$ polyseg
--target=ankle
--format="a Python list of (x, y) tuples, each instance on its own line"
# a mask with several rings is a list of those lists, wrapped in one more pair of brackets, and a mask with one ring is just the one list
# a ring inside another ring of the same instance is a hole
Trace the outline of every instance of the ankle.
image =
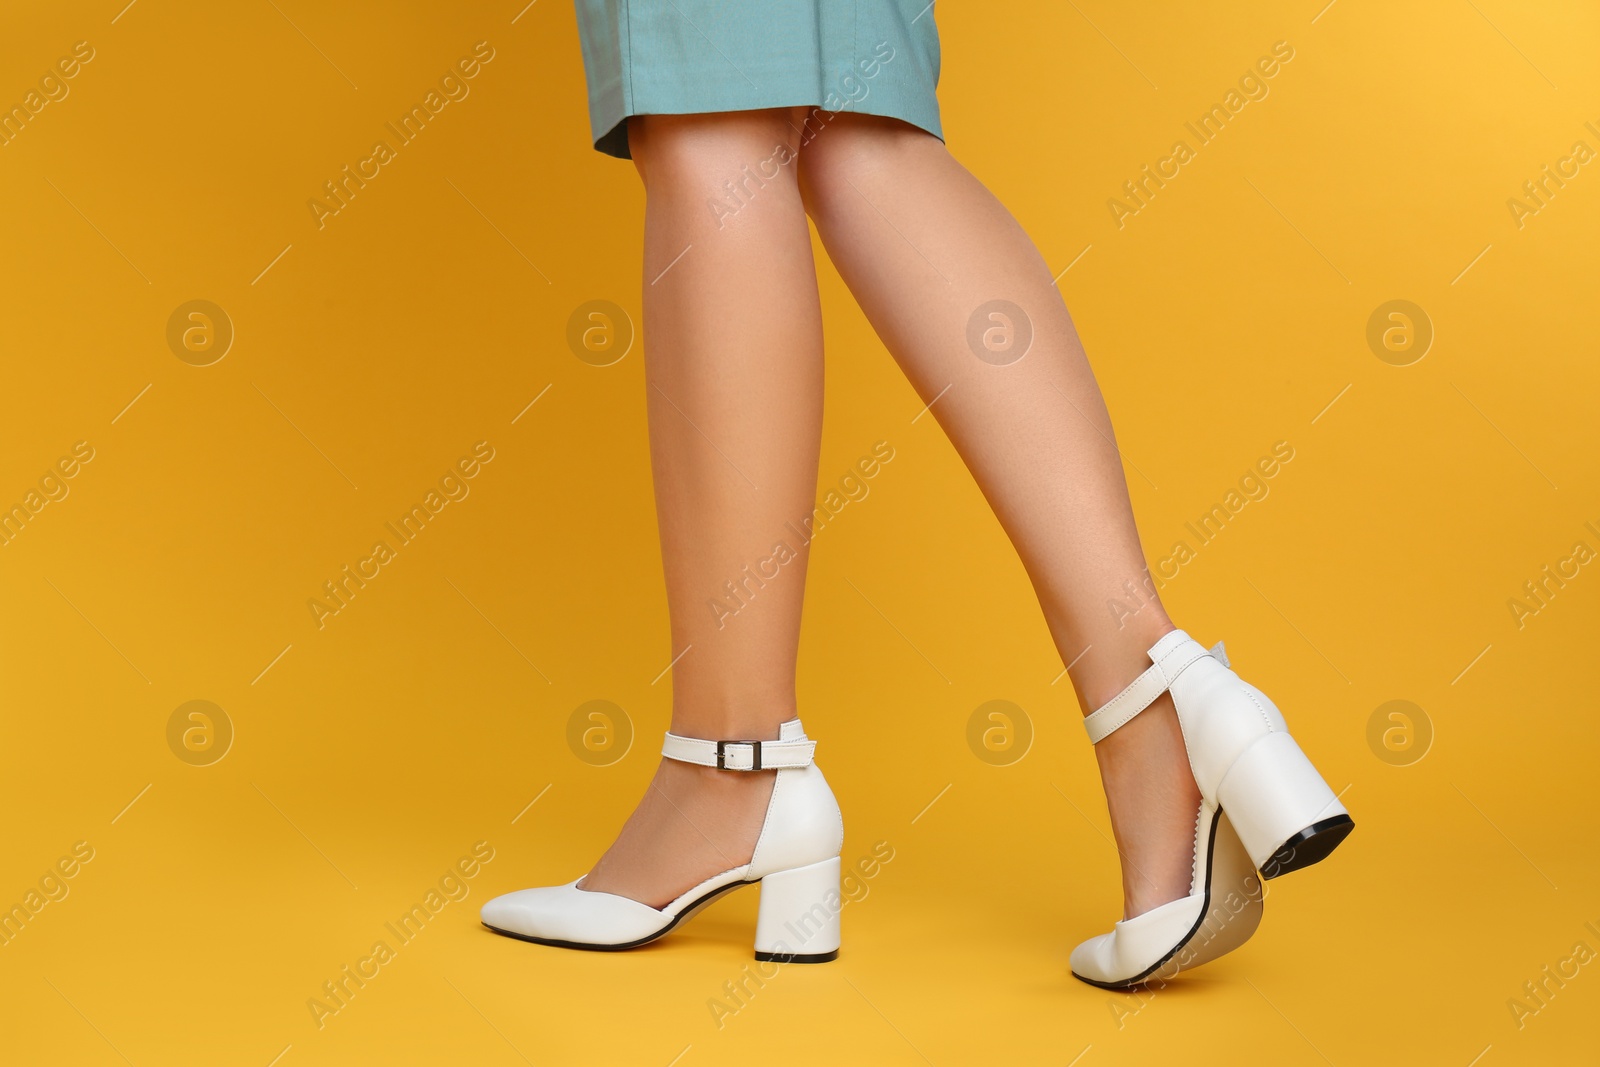
[(661, 763), (662, 783), (709, 794), (736, 794), (764, 781), (770, 782), (775, 772), (759, 772), (728, 770), (688, 763), (664, 757)]
[(1095, 711), (1119, 694), (1151, 665), (1147, 652), (1163, 637), (1177, 628), (1163, 612), (1153, 612), (1140, 620), (1137, 627), (1130, 621), (1126, 628), (1094, 644), (1073, 669), (1071, 679), (1085, 715)]
[(685, 695), (675, 691), (670, 731), (680, 736), (709, 740), (774, 740), (778, 738), (780, 724), (798, 717), (794, 693), (747, 692)]

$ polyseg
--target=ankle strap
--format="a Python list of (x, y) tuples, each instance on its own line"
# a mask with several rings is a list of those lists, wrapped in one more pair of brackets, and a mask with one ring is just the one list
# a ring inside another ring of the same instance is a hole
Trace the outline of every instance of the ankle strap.
[(1083, 720), (1092, 743), (1097, 743), (1143, 711), (1173, 684), (1184, 670), (1208, 654), (1225, 667), (1229, 666), (1223, 643), (1219, 642), (1208, 651), (1181, 630), (1174, 630), (1163, 637), (1147, 653), (1153, 663), (1119, 694)]
[(816, 743), (805, 736), (799, 720), (793, 719), (780, 725), (778, 738), (774, 740), (745, 739), (733, 740), (710, 740), (686, 737), (666, 732), (662, 751), (663, 756), (687, 763), (733, 771), (754, 771), (801, 768), (811, 765)]

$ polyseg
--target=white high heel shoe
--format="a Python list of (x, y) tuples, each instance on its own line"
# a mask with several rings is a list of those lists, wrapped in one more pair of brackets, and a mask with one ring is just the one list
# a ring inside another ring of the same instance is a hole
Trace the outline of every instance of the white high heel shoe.
[(798, 718), (781, 724), (777, 740), (703, 740), (666, 733), (662, 755), (679, 761), (731, 771), (777, 773), (763, 827), (749, 863), (715, 874), (659, 910), (624, 896), (578, 889), (577, 880), (560, 886), (525, 889), (490, 899), (481, 909), (482, 924), (497, 933), (542, 945), (605, 951), (626, 950), (658, 939), (724, 894), (759, 881), (761, 887), (755, 938), (755, 959), (767, 962), (821, 963), (837, 958), (840, 942), (840, 858), (844, 829), (837, 801), (813, 758), (815, 742), (806, 738)]
[(1092, 742), (1098, 743), (1170, 690), (1201, 799), (1196, 824), (1191, 894), (1116, 924), (1112, 931), (1079, 944), (1071, 955), (1072, 974), (1087, 983), (1109, 989), (1124, 989), (1168, 978), (1239, 947), (1260, 922), (1263, 892), (1260, 881), (1308, 866), (1326, 857), (1352, 830), (1355, 823), (1287, 731), (1283, 715), (1264, 693), (1240, 679), (1230, 668), (1221, 642), (1207, 651), (1179, 629), (1162, 637), (1147, 653), (1153, 664), (1120, 694), (1083, 720)]

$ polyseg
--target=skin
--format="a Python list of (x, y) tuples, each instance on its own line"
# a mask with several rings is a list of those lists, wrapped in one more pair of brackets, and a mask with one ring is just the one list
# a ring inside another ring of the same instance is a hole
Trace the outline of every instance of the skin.
[[(630, 150), (645, 187), (644, 330), (651, 450), (675, 656), (688, 648), (673, 670), (673, 732), (701, 738), (775, 738), (778, 724), (796, 716), (795, 675), (807, 549), (720, 629), (706, 603), (813, 508), (820, 448), (824, 348), (808, 215), (832, 261), (876, 331), (962, 456), (1021, 557), (1084, 712), (1099, 708), (1150, 664), (1145, 651), (1173, 625), (1144, 582), (1145, 564), (1109, 416), (1072, 322), (1037, 247), (1003, 205), (930, 134), (897, 120), (847, 113), (821, 118), (797, 108), (629, 119)], [(709, 876), (749, 861), (770, 796), (773, 774), (725, 772), (664, 760), (639, 806), (581, 886), (662, 906)], [(1123, 869), (1125, 919), (1188, 894), (1198, 795), (1169, 696), (1095, 747)], [(1001, 367), (976, 357), (967, 340), (967, 321), (977, 307), (998, 298), (1021, 306), (1034, 331), (1026, 357)], [(706, 201), (728, 199), (723, 185), (774, 156), (790, 160), (733, 214), (717, 218)], [(1146, 591), (1147, 606), (1119, 623), (1105, 607), (1131, 581)]]

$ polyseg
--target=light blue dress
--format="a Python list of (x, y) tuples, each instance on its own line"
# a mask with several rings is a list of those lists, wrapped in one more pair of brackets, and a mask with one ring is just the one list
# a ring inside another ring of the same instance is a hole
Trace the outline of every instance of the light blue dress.
[(932, 3), (926, 0), (575, 0), (587, 83), (592, 138), (597, 151), (628, 159), (626, 117), (639, 114), (682, 114), (812, 105), (826, 112), (852, 111), (901, 119), (943, 139), (936, 90), (941, 54)]

